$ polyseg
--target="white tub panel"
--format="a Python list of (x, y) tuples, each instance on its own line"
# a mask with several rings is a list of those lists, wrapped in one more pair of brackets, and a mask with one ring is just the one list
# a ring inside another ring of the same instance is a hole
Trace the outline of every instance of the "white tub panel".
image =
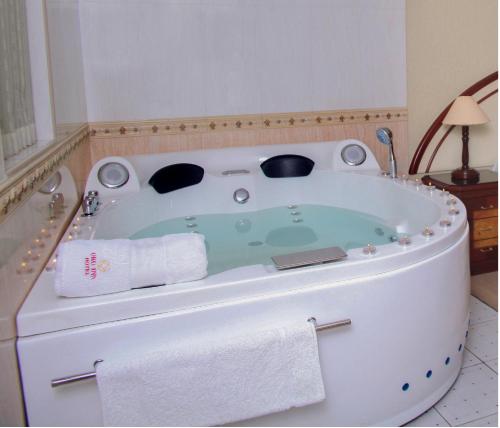
[[(262, 329), (292, 320), (306, 319), (314, 315), (320, 324), (346, 318), (352, 318), (352, 326), (319, 333), (320, 356), (327, 397), (323, 403), (247, 421), (248, 425), (363, 425), (404, 423), (420, 414), (442, 395), (458, 373), (462, 356), (457, 347), (464, 341), (468, 320), (469, 275), (468, 263), (456, 263), (457, 260), (468, 262), (468, 233), (464, 233), (458, 243), (438, 255), (407, 267), (374, 276), (315, 286), (268, 296), (258, 296), (224, 304), (215, 304), (162, 314), (20, 338), (18, 347), (29, 420), (31, 425), (98, 425), (102, 423), (98, 393), (95, 381), (87, 381), (54, 389), (49, 386), (52, 379), (92, 370), (92, 363), (97, 359), (112, 360), (114, 354), (127, 352), (140, 354), (160, 342), (181, 340), (188, 335), (207, 334), (224, 334), (231, 330)], [(411, 386), (404, 393), (401, 388), (407, 381)], [(425, 375), (429, 368), (434, 372), (429, 380)], [(451, 360), (449, 365), (443, 364), (448, 355)]]

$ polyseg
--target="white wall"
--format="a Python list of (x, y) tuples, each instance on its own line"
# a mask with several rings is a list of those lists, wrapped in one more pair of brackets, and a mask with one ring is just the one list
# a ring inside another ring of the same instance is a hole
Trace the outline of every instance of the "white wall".
[(50, 62), (52, 77), (53, 103), (54, 103), (56, 128), (62, 126), (68, 131), (68, 125), (77, 125), (87, 122), (87, 115), (84, 83), (79, 10), (79, 0), (46, 0)]
[(80, 0), (80, 12), (86, 95), (89, 121), (134, 120), (175, 117), (358, 108), (406, 106), (405, 21), (405, 0)]

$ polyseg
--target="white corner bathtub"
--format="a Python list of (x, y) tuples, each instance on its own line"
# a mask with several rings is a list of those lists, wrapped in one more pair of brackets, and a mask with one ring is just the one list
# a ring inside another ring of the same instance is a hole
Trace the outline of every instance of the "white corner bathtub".
[[(318, 333), (319, 352), (326, 393), (325, 402), (245, 421), (240, 425), (316, 426), (401, 425), (423, 413), (446, 393), (459, 373), (468, 325), (469, 266), (468, 259), (468, 229), (464, 204), (444, 192), (413, 181), (383, 177), (370, 150), (359, 141), (345, 141), (241, 148), (104, 159), (95, 164), (87, 183), (87, 190), (99, 190), (102, 203), (95, 216), (83, 218), (78, 214), (62, 239), (101, 239), (129, 237), (161, 221), (188, 217), (192, 229), (200, 216), (215, 214), (232, 215), (227, 231), (237, 228), (243, 240), (248, 229), (255, 226), (247, 219), (267, 209), (281, 209), (283, 227), (310, 227), (318, 239), (327, 231), (313, 224), (304, 213), (301, 223), (295, 222), (290, 210), (307, 212), (309, 206), (335, 207), (361, 213), (393, 231), (393, 236), (358, 235), (345, 247), (347, 258), (331, 263), (280, 271), (270, 261), (220, 270), (198, 281), (85, 298), (59, 298), (53, 291), (54, 272), (50, 265), (40, 277), (18, 314), (18, 352), (28, 419), (31, 425), (102, 425), (102, 416), (95, 378), (53, 388), (50, 380), (92, 371), (95, 360), (108, 360), (132, 348), (146, 350), (184, 336), (262, 329), (312, 317), (322, 324), (350, 318), (351, 325)], [(206, 173), (201, 183), (165, 194), (158, 194), (146, 182), (160, 167), (182, 162), (202, 165)], [(281, 154), (300, 154), (316, 161), (310, 176), (268, 179), (258, 167), (267, 158)], [(114, 190), (102, 186), (96, 175), (100, 167), (111, 160), (127, 167), (130, 177), (125, 185)], [(342, 162), (341, 151), (347, 144), (359, 144), (367, 153), (365, 162), (355, 167)], [(234, 190), (245, 187), (250, 196), (246, 204), (233, 201)], [(376, 239), (374, 254), (362, 250)], [(286, 245), (276, 244), (276, 252), (287, 255)], [(260, 246), (271, 245), (264, 235), (272, 231), (264, 230)], [(245, 169), (246, 173), (222, 173)]]

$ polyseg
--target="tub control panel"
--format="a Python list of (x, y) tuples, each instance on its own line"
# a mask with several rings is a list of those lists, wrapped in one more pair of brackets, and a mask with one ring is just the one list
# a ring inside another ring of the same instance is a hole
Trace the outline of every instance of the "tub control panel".
[[(297, 144), (282, 144), (192, 151), (161, 153), (150, 155), (140, 155), (128, 157), (112, 156), (97, 161), (90, 172), (85, 191), (97, 190), (103, 199), (109, 197), (115, 198), (127, 193), (138, 192), (142, 186), (152, 185), (156, 175), (162, 171), (172, 170), (170, 174), (166, 174), (160, 179), (162, 187), (158, 193), (164, 193), (202, 182), (203, 173), (207, 178), (222, 177), (234, 179), (247, 176), (271, 178), (278, 180), (286, 180), (309, 176), (320, 170), (332, 170), (336, 172), (350, 171), (355, 172), (375, 171), (380, 173), (380, 167), (373, 153), (367, 145), (357, 139), (347, 139), (339, 141), (331, 141)], [(193, 179), (193, 171), (187, 174), (185, 170), (189, 167), (196, 167), (202, 172), (197, 179)]]

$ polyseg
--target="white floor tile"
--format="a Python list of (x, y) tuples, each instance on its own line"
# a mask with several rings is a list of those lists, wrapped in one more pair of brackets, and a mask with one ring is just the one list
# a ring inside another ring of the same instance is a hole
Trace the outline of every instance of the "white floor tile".
[(450, 426), (444, 418), (433, 408), (431, 408), (420, 416), (404, 426), (413, 427), (431, 427), (435, 426), (442, 427), (448, 427)]
[(443, 417), (453, 426), (464, 424), (493, 414), (498, 411), (497, 374), (483, 363), (462, 369), (459, 377), (449, 392), (434, 406)]
[(470, 324), (474, 325), (485, 321), (496, 320), (498, 319), (498, 313), (487, 305), (482, 302), (478, 299), (470, 295), (470, 309), (471, 313), (470, 318)]
[(477, 324), (470, 326), (466, 344), (466, 348), (483, 361), (492, 360), (498, 357), (498, 327), (497, 320), (492, 320)]
[(493, 359), (495, 360), (487, 361), (484, 363), (491, 368), (491, 369), (495, 371), (495, 373), (498, 373), (498, 359)]
[(468, 367), (481, 363), (481, 359), (480, 361), (476, 356), (466, 349), (464, 349), (464, 354), (463, 359), (462, 368)]
[(476, 427), (485, 427), (492, 426), (497, 427), (498, 425), (498, 414), (495, 414), (490, 416), (461, 425), (462, 426), (467, 427), (465, 426)]

